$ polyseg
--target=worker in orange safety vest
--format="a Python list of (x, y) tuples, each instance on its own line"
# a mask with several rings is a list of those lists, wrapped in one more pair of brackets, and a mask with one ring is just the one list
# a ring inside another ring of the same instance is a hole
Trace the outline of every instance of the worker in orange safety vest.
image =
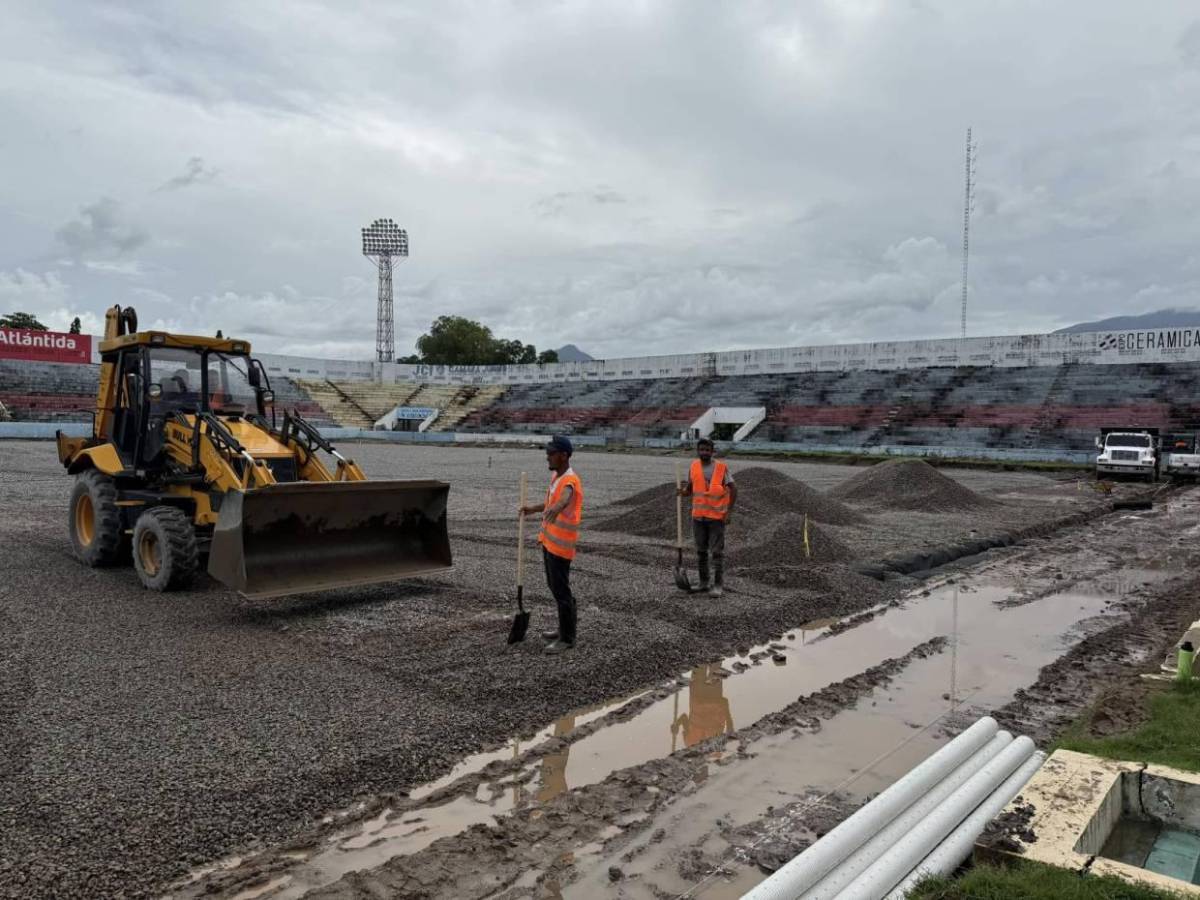
[(559, 626), (558, 631), (542, 634), (548, 643), (545, 649), (547, 653), (559, 653), (573, 648), (576, 640), (577, 606), (570, 585), (570, 565), (575, 556), (582, 515), (583, 491), (580, 478), (569, 465), (574, 446), (567, 437), (555, 435), (546, 446), (548, 467), (554, 473), (544, 503), (524, 506), (521, 511), (525, 514), (542, 513), (542, 524), (538, 539), (542, 546), (545, 572), (549, 588), (557, 603)]
[[(694, 540), (697, 550), (700, 588), (716, 598), (723, 594), (725, 530), (737, 497), (737, 487), (725, 463), (713, 459), (715, 447), (711, 439), (701, 438), (696, 444), (697, 458), (691, 464), (688, 480), (680, 490), (680, 495), (692, 497), (692, 519)], [(709, 556), (712, 560), (712, 582), (710, 587)]]

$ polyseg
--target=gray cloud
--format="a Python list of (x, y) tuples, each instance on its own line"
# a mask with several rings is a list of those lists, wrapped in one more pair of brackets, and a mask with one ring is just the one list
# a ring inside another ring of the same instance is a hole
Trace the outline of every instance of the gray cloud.
[(74, 259), (96, 256), (104, 258), (127, 255), (144, 246), (150, 238), (146, 230), (125, 220), (122, 205), (110, 197), (102, 197), (96, 201), (81, 208), (79, 217), (61, 226), (55, 234)]
[(1183, 63), (1192, 68), (1200, 69), (1200, 20), (1189, 25), (1180, 37), (1177, 46)]
[(556, 217), (571, 211), (579, 211), (612, 204), (624, 204), (628, 202), (627, 198), (615, 189), (605, 185), (599, 185), (595, 189), (569, 192), (560, 191), (538, 199), (532, 204), (532, 208), (537, 215), (545, 217)]
[[(497, 332), (550, 347), (569, 342), (609, 355), (957, 334), (963, 131), (972, 123), (980, 146), (978, 205), (973, 223), (969, 331), (978, 334), (1049, 330), (1081, 320), (1196, 302), (1200, 263), (1192, 237), (1200, 196), (1200, 27), (1191, 4), (1164, 0), (1151, 17), (1118, 0), (1006, 4), (763, 1), (705, 6), (674, 0), (638, 4), (417, 2), (391, 6), (339, 0), (130, 8), (54, 0), (15, 0), (7, 8), (0, 49), (21, 92), (0, 94), (5, 131), (0, 166), (24, 176), (6, 182), (0, 210), (0, 283), (30, 284), (14, 273), (46, 272), (45, 248), (57, 238), (75, 265), (54, 270), (55, 288), (96, 312), (126, 298), (127, 276), (136, 274), (147, 316), (200, 332), (249, 333), (260, 349), (371, 357), (376, 275), (357, 250), (359, 227), (389, 215), (409, 229), (413, 255), (396, 269), (397, 346), (402, 353), (441, 312), (484, 318)], [(171, 191), (213, 178), (216, 159), (239, 191), (187, 191), (183, 207)], [(80, 197), (96, 197), (98, 184), (114, 197), (144, 198), (134, 209), (100, 200), (62, 226)], [(145, 173), (175, 172), (186, 155), (188, 168), (147, 196)], [(81, 127), (87, 142), (62, 137)]]
[(165, 191), (182, 189), (194, 185), (210, 182), (219, 175), (219, 170), (207, 166), (201, 156), (193, 156), (187, 160), (184, 172), (170, 179), (158, 187), (155, 191)]

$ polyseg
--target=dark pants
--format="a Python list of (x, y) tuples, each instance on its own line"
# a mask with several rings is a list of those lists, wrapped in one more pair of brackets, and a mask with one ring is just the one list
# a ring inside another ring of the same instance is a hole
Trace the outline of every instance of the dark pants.
[(550, 553), (543, 548), (543, 558), (547, 584), (557, 604), (560, 640), (573, 645), (576, 638), (576, 601), (571, 591), (569, 579), (571, 561)]
[(725, 533), (725, 522), (707, 519), (693, 519), (693, 532), (698, 558), (699, 577), (703, 585), (709, 584), (709, 559), (711, 554), (715, 584), (723, 584)]

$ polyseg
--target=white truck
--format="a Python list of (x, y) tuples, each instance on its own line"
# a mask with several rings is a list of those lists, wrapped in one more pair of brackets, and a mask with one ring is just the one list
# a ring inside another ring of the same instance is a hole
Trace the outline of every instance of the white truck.
[(1158, 448), (1158, 428), (1109, 427), (1102, 429), (1095, 442), (1100, 454), (1096, 459), (1096, 478), (1106, 475), (1122, 475), (1145, 478), (1149, 481), (1156, 481), (1159, 469)]
[(1161, 471), (1173, 477), (1188, 477), (1195, 478), (1200, 475), (1200, 455), (1197, 435), (1193, 433), (1176, 433), (1163, 435), (1160, 443)]

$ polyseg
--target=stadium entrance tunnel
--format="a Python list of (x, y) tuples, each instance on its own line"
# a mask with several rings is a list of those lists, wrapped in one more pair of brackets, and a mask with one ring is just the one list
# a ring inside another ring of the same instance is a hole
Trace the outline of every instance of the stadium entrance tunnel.
[(766, 418), (766, 407), (710, 407), (681, 434), (681, 440), (690, 441), (706, 438), (737, 443), (748, 438)]

